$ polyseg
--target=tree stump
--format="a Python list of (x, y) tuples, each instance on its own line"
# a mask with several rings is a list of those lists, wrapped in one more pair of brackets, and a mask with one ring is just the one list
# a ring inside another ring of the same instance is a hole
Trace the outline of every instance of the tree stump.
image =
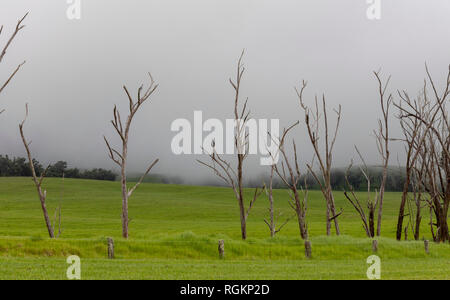
[(218, 245), (219, 258), (222, 259), (225, 257), (225, 251), (224, 240), (219, 240)]
[(428, 240), (424, 240), (424, 245), (426, 254), (429, 254), (429, 241)]
[(108, 258), (110, 259), (114, 259), (114, 242), (112, 238), (107, 238), (108, 250)]
[(373, 240), (372, 243), (372, 249), (374, 253), (378, 252), (378, 242), (377, 240)]
[(305, 254), (306, 258), (310, 259), (312, 255), (312, 251), (311, 242), (307, 240), (304, 244), (305, 248)]

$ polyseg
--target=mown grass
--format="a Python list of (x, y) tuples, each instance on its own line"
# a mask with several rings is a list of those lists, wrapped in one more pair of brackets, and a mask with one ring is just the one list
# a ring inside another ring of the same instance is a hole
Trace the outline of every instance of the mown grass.
[[(267, 215), (267, 198), (259, 198), (248, 220), (248, 241), (241, 241), (237, 203), (230, 190), (225, 188), (180, 186), (176, 185), (143, 184), (130, 199), (130, 240), (121, 239), (120, 211), (121, 207), (119, 183), (112, 182), (66, 179), (63, 187), (61, 179), (49, 179), (46, 186), (48, 193), (48, 206), (52, 216), (58, 201), (62, 202), (63, 228), (62, 237), (54, 240), (48, 240), (39, 203), (31, 182), (29, 178), (0, 178), (0, 279), (65, 279), (65, 257), (75, 254), (82, 258), (84, 279), (344, 279), (364, 279), (367, 267), (366, 258), (372, 254), (370, 239), (366, 239), (359, 219), (340, 191), (336, 193), (336, 206), (344, 211), (340, 219), (343, 236), (325, 237), (324, 202), (319, 192), (312, 190), (309, 203), (308, 221), (313, 249), (313, 260), (305, 260), (303, 241), (299, 238), (298, 227), (293, 219), (274, 239), (269, 238), (269, 232), (262, 219)], [(399, 197), (398, 193), (387, 193), (386, 198), (383, 225), (383, 236), (379, 238), (379, 254), (383, 263), (383, 279), (394, 279), (449, 279), (450, 269), (450, 245), (430, 244), (430, 255), (425, 253), (422, 241), (396, 242), (394, 236)], [(287, 203), (288, 194), (283, 190), (276, 190), (276, 206), (283, 214), (283, 218), (293, 214)], [(116, 261), (107, 260), (106, 237), (113, 237), (115, 241)], [(226, 258), (219, 261), (217, 253), (217, 242), (220, 238), (225, 240)], [(424, 220), (421, 237), (430, 239), (429, 228)]]
[[(192, 260), (186, 259), (178, 260), (156, 259), (140, 259), (113, 260), (101, 259), (82, 259), (81, 264), (81, 278), (87, 280), (96, 280), (100, 279), (115, 280), (133, 279), (186, 280), (286, 280), (300, 279), (305, 280), (330, 279), (338, 279), (359, 280), (366, 279), (366, 271), (368, 266), (365, 261), (351, 259), (297, 261), (299, 260), (231, 260)], [(62, 258), (0, 258), (2, 279), (47, 279), (62, 280), (66, 279), (66, 261)], [(395, 279), (399, 280), (412, 279), (450, 279), (449, 274), (448, 260), (438, 259), (414, 259), (402, 258), (393, 260), (382, 260), (382, 279)]]

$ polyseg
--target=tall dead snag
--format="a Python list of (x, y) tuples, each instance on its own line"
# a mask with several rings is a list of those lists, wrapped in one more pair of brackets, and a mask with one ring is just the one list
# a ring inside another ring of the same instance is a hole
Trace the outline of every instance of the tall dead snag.
[[(420, 239), (420, 226), (422, 219), (422, 209), (424, 205), (431, 205), (430, 199), (427, 197), (426, 188), (424, 184), (427, 177), (427, 172), (425, 171), (429, 168), (433, 168), (430, 164), (432, 161), (432, 156), (429, 155), (428, 149), (432, 149), (435, 145), (430, 145), (426, 138), (422, 147), (418, 148), (416, 143), (407, 143), (407, 148), (412, 147), (414, 152), (418, 152), (418, 156), (414, 163), (413, 167), (407, 169), (410, 174), (406, 174), (409, 177), (410, 185), (405, 191), (408, 196), (406, 196), (408, 213), (407, 214), (409, 217), (408, 224), (405, 228), (405, 240), (406, 240), (409, 227), (413, 233), (415, 241)], [(416, 129), (402, 126), (404, 131), (409, 132), (413, 129), (418, 131), (416, 140), (420, 140), (424, 130), (424, 125), (420, 122), (416, 125), (420, 125)], [(416, 103), (422, 104), (423, 99), (419, 98)], [(428, 106), (430, 102), (425, 102), (424, 108)], [(408, 139), (408, 135), (405, 134), (407, 142)], [(404, 120), (400, 121), (404, 124)]]
[(234, 116), (235, 120), (234, 141), (234, 147), (237, 152), (237, 165), (235, 170), (230, 162), (226, 160), (217, 153), (214, 141), (212, 144), (212, 151), (208, 154), (211, 160), (210, 164), (197, 160), (201, 164), (212, 170), (218, 177), (231, 187), (238, 202), (239, 207), (242, 239), (246, 241), (247, 235), (246, 224), (250, 212), (256, 200), (263, 191), (256, 188), (253, 196), (246, 209), (245, 205), (243, 181), (243, 168), (245, 159), (248, 157), (249, 149), (249, 136), (246, 130), (246, 126), (249, 119), (249, 112), (247, 108), (248, 97), (241, 109), (240, 107), (240, 92), (241, 82), (245, 69), (242, 62), (244, 50), (238, 60), (236, 78), (234, 82), (230, 77), (229, 81), (234, 90)]
[(389, 146), (390, 137), (389, 136), (389, 114), (390, 108), (392, 104), (392, 94), (389, 94), (386, 98), (386, 91), (390, 81), (391, 76), (387, 80), (385, 84), (383, 84), (380, 76), (380, 72), (373, 72), (378, 82), (380, 100), (380, 104), (382, 112), (382, 119), (379, 119), (379, 123), (378, 130), (374, 131), (376, 138), (378, 151), (382, 159), (383, 171), (382, 179), (379, 190), (378, 209), (377, 228), (376, 235), (380, 236), (381, 232), (382, 216), (384, 198), (389, 162), (390, 155)]
[(380, 198), (378, 195), (378, 191), (375, 191), (375, 196), (376, 197), (372, 198), (371, 193), (371, 181), (369, 171), (364, 159), (357, 147), (355, 146), (356, 151), (358, 154), (363, 164), (364, 168), (360, 167), (360, 169), (367, 182), (367, 201), (366, 205), (368, 211), (366, 216), (365, 210), (361, 204), (358, 196), (350, 182), (349, 178), (349, 174), (353, 166), (353, 160), (350, 164), (345, 174), (345, 178), (347, 187), (349, 191), (344, 191), (344, 194), (347, 199), (352, 205), (358, 213), (362, 221), (364, 230), (365, 230), (367, 237), (371, 238), (375, 237), (375, 218), (376, 208), (378, 204)]
[[(401, 240), (403, 229), (403, 221), (405, 214), (405, 208), (408, 202), (409, 190), (410, 190), (413, 173), (416, 162), (419, 156), (418, 146), (422, 147), (425, 141), (421, 135), (423, 125), (419, 120), (411, 118), (407, 119), (399, 116), (400, 124), (404, 137), (402, 140), (405, 145), (406, 156), (405, 171), (405, 182), (403, 188), (401, 201), (398, 219), (396, 239)], [(401, 99), (415, 105), (417, 109), (424, 111), (426, 104), (420, 97), (414, 101), (410, 100), (408, 93), (404, 92), (399, 94)], [(402, 104), (400, 101), (399, 108)]]
[(134, 101), (126, 86), (123, 87), (129, 102), (129, 113), (125, 122), (125, 127), (123, 125), (120, 113), (116, 106), (114, 106), (113, 113), (113, 119), (111, 122), (121, 141), (122, 147), (120, 152), (112, 147), (111, 146), (106, 137), (104, 137), (110, 159), (121, 168), (122, 208), (122, 236), (127, 239), (129, 235), (129, 229), (128, 200), (154, 166), (158, 163), (159, 159), (157, 159), (152, 163), (150, 165), (136, 184), (132, 188), (128, 189), (127, 184), (127, 169), (128, 147), (129, 135), (132, 121), (137, 112), (144, 102), (146, 102), (158, 87), (150, 73), (149, 72), (150, 83), (147, 89), (145, 91), (143, 85), (140, 86), (137, 92), (137, 99)]
[[(439, 242), (450, 241), (448, 222), (448, 212), (450, 204), (450, 126), (447, 105), (449, 101), (450, 89), (450, 66), (449, 66), (445, 88), (442, 93), (438, 92), (428, 68), (426, 67), (427, 76), (421, 97), (417, 100), (411, 100), (407, 92), (398, 93), (403, 101), (396, 105), (400, 112), (399, 118), (406, 136), (407, 149), (412, 148), (412, 154), (407, 156), (407, 176), (412, 177), (413, 171), (420, 170), (423, 166), (426, 177), (419, 178), (430, 198), (428, 202), (436, 217), (436, 234), (434, 233), (432, 220), (430, 221), (432, 233)], [(397, 240), (401, 239), (405, 209), (407, 202), (408, 188), (411, 180), (407, 177), (400, 207), (397, 226)], [(433, 94), (432, 100), (428, 95), (427, 88), (427, 81), (431, 86)]]
[[(278, 146), (280, 154), (282, 155), (281, 172), (276, 164), (274, 166), (277, 174), (290, 190), (290, 196), (291, 200), (289, 203), (291, 207), (296, 213), (301, 237), (301, 238), (308, 241), (308, 233), (306, 221), (308, 190), (305, 182), (304, 190), (302, 187), (303, 197), (301, 200), (298, 188), (299, 182), (301, 178), (301, 174), (298, 162), (295, 140), (293, 141), (294, 163), (295, 170), (291, 164), (285, 150), (285, 139), (290, 130), (299, 124), (298, 122), (284, 130)], [(306, 175), (305, 180), (306, 182)]]
[(280, 212), (276, 219), (275, 214), (273, 191), (273, 178), (276, 166), (272, 164), (271, 169), (271, 171), (269, 181), (269, 187), (265, 186), (264, 190), (265, 190), (268, 197), (269, 203), (269, 220), (265, 219), (264, 220), (265, 224), (269, 227), (271, 237), (275, 237), (276, 234), (280, 232), (285, 225), (290, 221), (290, 218), (287, 218), (278, 228), (277, 225), (277, 220), (280, 216), (281, 218), (281, 214)]
[(319, 112), (319, 106), (317, 96), (315, 99), (315, 112), (311, 113), (309, 107), (305, 105), (303, 98), (303, 93), (307, 85), (306, 81), (302, 81), (302, 86), (300, 90), (296, 89), (297, 95), (299, 99), (301, 108), (304, 110), (305, 118), (308, 134), (316, 156), (318, 160), (321, 173), (321, 179), (313, 169), (313, 166), (308, 164), (307, 167), (321, 188), (321, 190), (326, 201), (326, 225), (327, 235), (331, 235), (331, 222), (334, 221), (336, 235), (340, 235), (340, 232), (338, 218), (342, 212), (336, 213), (335, 203), (331, 183), (332, 157), (333, 150), (337, 136), (341, 118), (341, 106), (336, 110), (334, 110), (337, 116), (336, 126), (332, 137), (329, 133), (328, 119), (326, 105), (325, 95), (322, 96), (322, 106), (325, 141), (324, 147), (325, 152), (321, 153), (319, 142), (320, 128), (320, 124), (319, 126), (321, 116)]
[(48, 168), (40, 174), (40, 177), (37, 175), (33, 161), (32, 155), (29, 147), (31, 143), (26, 140), (23, 129), (26, 120), (28, 116), (28, 105), (26, 105), (26, 112), (24, 120), (20, 123), (19, 128), (20, 133), (27, 155), (32, 175), (33, 181), (36, 187), (41, 205), (46, 225), (50, 238), (54, 238), (54, 232), (48, 213), (46, 206), (46, 194), (47, 196), (46, 190), (42, 190), (42, 185), (46, 172)]
[[(6, 54), (8, 49), (16, 37), (19, 32), (26, 26), (22, 24), (27, 15), (29, 14), (27, 13), (19, 20), (18, 21), (14, 31), (11, 35), (2, 49), (0, 53), (0, 64), (1, 64)], [(0, 95), (2, 92), (11, 81), (25, 63), (24, 61), (23, 63), (19, 64), (16, 68), (6, 80), (3, 84), (0, 85)], [(3, 31), (4, 27), (0, 25), (0, 38)]]

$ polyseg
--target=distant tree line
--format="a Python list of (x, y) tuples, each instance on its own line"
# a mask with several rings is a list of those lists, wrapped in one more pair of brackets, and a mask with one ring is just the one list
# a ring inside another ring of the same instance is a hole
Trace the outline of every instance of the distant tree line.
[[(398, 167), (390, 167), (388, 170), (388, 174), (386, 182), (386, 191), (402, 191), (405, 183), (405, 172), (404, 168)], [(361, 191), (367, 191), (367, 182), (359, 167), (355, 166), (349, 170), (348, 179), (354, 190)], [(335, 168), (331, 170), (331, 177), (330, 179), (333, 190), (342, 191), (346, 189), (346, 185), (345, 174), (347, 170), (343, 168)], [(381, 167), (373, 166), (369, 168), (369, 175), (371, 182), (371, 189), (379, 189), (383, 178), (383, 168)], [(301, 176), (298, 184), (303, 186), (306, 178), (306, 184), (310, 190), (320, 190), (320, 187), (311, 174)], [(259, 178), (249, 181), (247, 185), (251, 187), (260, 186), (262, 182), (268, 182), (270, 178), (265, 178), (264, 176), (260, 176)], [(285, 188), (285, 184), (278, 178), (273, 178), (273, 188)]]
[[(45, 177), (62, 177), (71, 178), (103, 180), (115, 181), (116, 175), (114, 172), (100, 168), (96, 168), (88, 170), (81, 170), (77, 168), (68, 168), (66, 161), (59, 161), (49, 166), (46, 173)], [(0, 177), (12, 177), (19, 176), (28, 177), (32, 176), (30, 167), (26, 158), (18, 157), (10, 158), (7, 154), (6, 156), (0, 155)], [(33, 164), (38, 176), (40, 176), (45, 169), (37, 160), (33, 159)]]
[[(143, 178), (142, 182), (145, 183), (166, 184), (183, 184), (184, 182), (182, 178), (177, 176), (172, 176), (161, 174), (149, 174)], [(127, 173), (127, 180), (130, 182), (135, 182), (139, 181), (142, 174), (136, 173)]]

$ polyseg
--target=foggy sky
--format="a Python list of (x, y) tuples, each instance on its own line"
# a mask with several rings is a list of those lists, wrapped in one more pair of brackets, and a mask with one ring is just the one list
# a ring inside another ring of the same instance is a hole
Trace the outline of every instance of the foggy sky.
[[(174, 133), (170, 131), (171, 122), (179, 117), (193, 121), (194, 110), (202, 110), (205, 118), (232, 119), (233, 92), (227, 78), (234, 76), (237, 59), (242, 49), (246, 49), (242, 95), (249, 98), (249, 106), (254, 118), (279, 118), (283, 127), (300, 120), (302, 125), (293, 132), (302, 161), (309, 161), (312, 151), (307, 139), (303, 118), (294, 89), (304, 78), (309, 82), (305, 100), (311, 104), (315, 95), (325, 93), (330, 110), (342, 103), (343, 118), (334, 156), (335, 166), (346, 166), (355, 155), (353, 145), (357, 145), (372, 165), (379, 161), (372, 132), (380, 115), (376, 83), (372, 71), (381, 68), (385, 76), (392, 74), (391, 91), (406, 89), (415, 96), (423, 85), (425, 60), (440, 87), (444, 81), (450, 59), (450, 0), (382, 0), (381, 21), (371, 21), (366, 18), (366, 0), (270, 0), (126, 0), (82, 0), (82, 20), (68, 20), (66, 16), (67, 1), (41, 0), (0, 0), (0, 23), (6, 26), (0, 39), (2, 45), (20, 17), (29, 10), (26, 27), (14, 42), (0, 67), (0, 82), (24, 59), (28, 62), (0, 97), (0, 107), (7, 110), (0, 117), (0, 153), (15, 156), (26, 156), (19, 137), (18, 126), (24, 115), (24, 103), (29, 102), (30, 115), (25, 129), (35, 157), (42, 162), (68, 161), (70, 166), (84, 168), (100, 167), (114, 169), (113, 163), (108, 158), (102, 136), (107, 135), (113, 144), (118, 142), (110, 122), (114, 103), (126, 113), (127, 99), (122, 89), (123, 83), (136, 94), (137, 88), (147, 80), (146, 74), (149, 70), (160, 85), (150, 102), (145, 104), (135, 118), (129, 145), (129, 170), (135, 172), (144, 171), (147, 164), (157, 157), (161, 160), (154, 172), (183, 177), (191, 183), (214, 175), (194, 161), (200, 156), (173, 155), (170, 146)], [(258, 156), (248, 160), (248, 173), (255, 174), (267, 170), (258, 166)], [(390, 164), (397, 165), (397, 155), (401, 160), (403, 147), (395, 144)], [(393, 117), (392, 135), (398, 137), (400, 133)]]

